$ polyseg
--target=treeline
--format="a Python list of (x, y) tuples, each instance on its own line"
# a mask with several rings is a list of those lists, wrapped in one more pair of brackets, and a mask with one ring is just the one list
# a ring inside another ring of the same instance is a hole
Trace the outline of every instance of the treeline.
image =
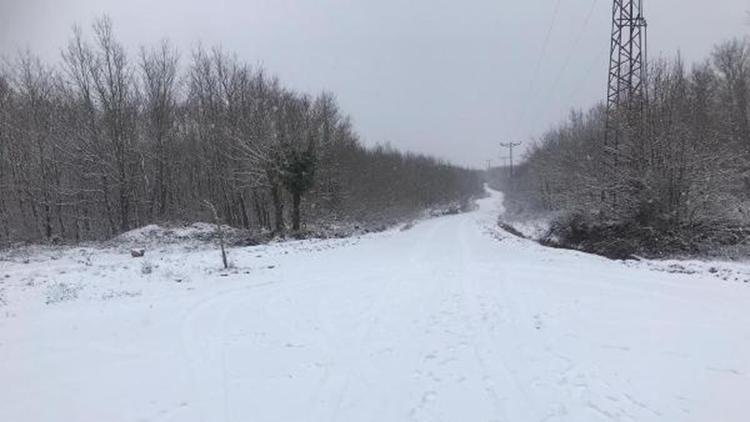
[(605, 148), (606, 110), (601, 105), (586, 113), (574, 112), (567, 123), (549, 132), (531, 149), (512, 182), (511, 196), (536, 209), (554, 211), (564, 216), (555, 224), (556, 236), (576, 246), (614, 249), (615, 254), (689, 252), (703, 252), (718, 244), (738, 244), (748, 239), (746, 226), (749, 221), (750, 177), (750, 44), (745, 40), (733, 40), (717, 46), (709, 59), (688, 68), (679, 57), (671, 61), (663, 60), (650, 65), (644, 98), (633, 98), (627, 109), (615, 110), (610, 124), (620, 128), (618, 149)]
[(459, 168), (427, 157), (400, 153), (389, 148), (365, 149), (330, 93), (312, 97), (292, 91), (262, 69), (249, 67), (224, 50), (197, 48), (185, 59), (167, 41), (131, 57), (115, 38), (110, 20), (103, 18), (94, 22), (91, 40), (77, 28), (63, 51), (61, 64), (47, 65), (28, 52), (6, 62), (0, 71), (0, 242), (102, 239), (153, 222), (188, 222), (209, 219), (209, 208), (216, 208), (223, 222), (238, 227), (279, 232), (304, 229), (305, 221), (322, 224), (338, 221), (380, 221), (399, 218), (431, 206), (464, 200), (481, 191), (480, 177), (475, 171)]

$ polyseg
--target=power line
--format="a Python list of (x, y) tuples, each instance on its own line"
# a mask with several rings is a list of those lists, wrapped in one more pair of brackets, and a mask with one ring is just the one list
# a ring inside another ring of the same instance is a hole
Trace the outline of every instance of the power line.
[[(551, 21), (547, 29), (543, 44), (528, 86), (526, 98), (533, 103), (533, 98), (535, 97), (534, 90), (542, 62), (544, 61), (551, 38), (552, 33), (558, 17), (560, 8), (561, 0), (557, 0), (554, 9)], [(517, 124), (525, 122), (529, 112), (529, 103), (527, 102), (523, 112), (522, 117), (517, 123)]]
[[(558, 86), (562, 80), (575, 53), (578, 53), (577, 48), (583, 38), (585, 33), (597, 7), (599, 0), (592, 0), (582, 24), (579, 29), (558, 73), (551, 87), (548, 91), (550, 95), (557, 90)], [(593, 67), (596, 63), (594, 62), (585, 70), (586, 77), (578, 80), (577, 87), (585, 80), (592, 71)], [(566, 99), (565, 103), (569, 102), (568, 100), (578, 89), (576, 88), (569, 96), (561, 97)], [(548, 110), (544, 115), (548, 117), (551, 110)], [(536, 115), (542, 115), (541, 111), (537, 110)], [(604, 49), (599, 54), (598, 52), (597, 57), (604, 53)], [(539, 102), (535, 100), (535, 104)]]
[(576, 53), (576, 49), (581, 40), (586, 29), (592, 17), (598, 3), (598, 0), (593, 0), (587, 14), (581, 27), (572, 45), (556, 78), (553, 83), (552, 87), (550, 91), (554, 91), (562, 78), (569, 65), (574, 53)]
[(584, 71), (574, 84), (572, 89), (563, 98), (562, 104), (568, 104), (572, 102), (573, 97), (581, 91), (581, 88), (585, 82), (589, 80), (594, 71), (606, 55), (607, 50), (610, 48), (609, 44), (602, 44), (602, 46), (589, 62)]
[(597, 65), (599, 60), (605, 55), (606, 51), (610, 48), (609, 44), (602, 44), (602, 46), (581, 75), (582, 75), (573, 86), (575, 87), (571, 90), (566, 99), (569, 99), (578, 92), (585, 81), (590, 77)]

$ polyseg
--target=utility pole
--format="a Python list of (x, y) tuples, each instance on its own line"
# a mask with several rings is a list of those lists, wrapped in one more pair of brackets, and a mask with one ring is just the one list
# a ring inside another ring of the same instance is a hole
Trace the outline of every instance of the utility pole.
[(501, 147), (507, 148), (509, 149), (510, 169), (510, 177), (512, 180), (514, 176), (513, 163), (513, 149), (521, 145), (521, 142), (515, 142), (517, 143), (510, 142), (508, 143), (500, 143)]

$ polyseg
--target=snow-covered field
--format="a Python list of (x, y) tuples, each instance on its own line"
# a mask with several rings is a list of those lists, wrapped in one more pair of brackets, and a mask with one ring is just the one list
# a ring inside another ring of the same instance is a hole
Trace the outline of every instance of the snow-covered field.
[(132, 259), (125, 248), (40, 250), (28, 256), (13, 254), (0, 262), (0, 421), (572, 421), (750, 421), (750, 285), (745, 282), (750, 266), (675, 262), (627, 264), (569, 251), (547, 249), (494, 228), (502, 196), (493, 192), (476, 212), (427, 220), (406, 231), (396, 230), (352, 239), (294, 242), (229, 250), (234, 269), (221, 271), (219, 252), (194, 245), (149, 247), (144, 259)]

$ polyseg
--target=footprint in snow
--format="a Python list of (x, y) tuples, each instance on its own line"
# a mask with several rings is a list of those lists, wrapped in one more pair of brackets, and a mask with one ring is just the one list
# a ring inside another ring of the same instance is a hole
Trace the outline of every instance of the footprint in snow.
[(536, 314), (538, 315), (534, 315), (533, 320), (534, 318), (534, 326), (536, 330), (541, 330), (543, 327), (543, 323), (541, 318), (540, 315)]

